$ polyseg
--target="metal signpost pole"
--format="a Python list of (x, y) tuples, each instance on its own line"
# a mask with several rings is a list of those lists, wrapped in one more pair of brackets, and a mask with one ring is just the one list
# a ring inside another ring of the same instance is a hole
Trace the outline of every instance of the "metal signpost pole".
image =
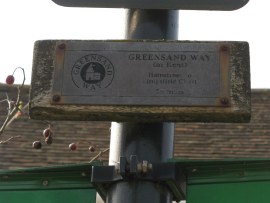
[[(123, 123), (112, 123), (111, 131), (110, 154), (110, 165), (116, 165), (119, 161), (119, 157), (125, 157), (128, 161), (131, 156), (136, 156), (139, 163), (140, 162), (156, 163), (163, 162), (173, 157), (174, 129), (174, 123), (168, 123), (164, 122), (156, 123), (139, 123), (125, 122)], [(178, 10), (145, 10), (131, 9), (127, 11), (126, 38), (131, 40), (136, 39), (157, 39), (176, 40), (178, 36)], [(152, 182), (140, 180), (130, 180), (118, 182), (111, 186), (107, 194), (107, 203), (120, 203), (124, 202), (141, 203), (147, 203), (151, 202), (160, 203), (172, 203), (172, 193), (166, 186)]]
[(248, 122), (250, 118), (250, 94), (249, 53), (248, 42), (186, 42), (175, 41), (178, 37), (178, 9), (207, 10), (233, 10), (244, 6), (249, 0), (195, 0), (191, 2), (187, 0), (162, 0), (150, 1), (108, 0), (52, 0), (57, 3), (64, 6), (119, 8), (127, 8), (126, 40), (97, 41), (89, 40), (82, 41), (72, 40), (51, 40), (39, 41), (35, 43), (32, 85), (30, 96), (30, 116), (35, 119), (58, 120), (77, 120), (114, 121), (111, 126), (111, 133), (109, 166), (93, 166), (91, 173), (91, 182), (106, 203), (171, 203), (173, 199), (179, 201), (186, 198), (186, 175), (181, 165), (167, 160), (173, 158), (174, 132), (174, 124), (167, 121), (184, 122)]

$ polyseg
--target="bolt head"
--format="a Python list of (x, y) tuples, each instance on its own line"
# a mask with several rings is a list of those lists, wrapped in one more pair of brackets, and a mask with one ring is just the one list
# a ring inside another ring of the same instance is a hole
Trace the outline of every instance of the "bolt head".
[(229, 47), (225, 45), (222, 45), (220, 49), (221, 51), (225, 52), (229, 51)]
[(66, 47), (67, 46), (63, 43), (61, 44), (59, 44), (58, 47), (60, 49), (65, 49)]
[(229, 99), (227, 98), (221, 98), (220, 101), (222, 105), (228, 105), (229, 103)]
[(61, 100), (61, 96), (59, 95), (53, 95), (52, 99), (54, 103), (55, 102), (59, 102)]
[(48, 180), (44, 180), (42, 183), (43, 186), (48, 186), (49, 182)]

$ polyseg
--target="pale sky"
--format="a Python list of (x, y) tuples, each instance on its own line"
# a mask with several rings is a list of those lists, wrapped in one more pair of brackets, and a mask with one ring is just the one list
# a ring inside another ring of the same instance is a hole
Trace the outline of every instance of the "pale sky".
[[(31, 79), (32, 61), (33, 45), (36, 40), (51, 39), (87, 39), (91, 40), (102, 39), (123, 39), (124, 33), (124, 29), (125, 9), (70, 8), (62, 7), (55, 4), (50, 0), (7, 0), (0, 3), (0, 82), (4, 82), (7, 75), (12, 74), (13, 70), (19, 66), (24, 68), (26, 72), (26, 83), (30, 83)], [(199, 40), (244, 41), (248, 41), (250, 45), (251, 63), (251, 82), (252, 88), (270, 88), (270, 65), (268, 61), (270, 57), (269, 51), (270, 43), (269, 37), (270, 35), (269, 25), (270, 13), (270, 1), (266, 0), (251, 0), (246, 6), (236, 11), (223, 12), (219, 11), (180, 11), (179, 30), (179, 40)], [(20, 83), (20, 72), (15, 75), (17, 83)]]

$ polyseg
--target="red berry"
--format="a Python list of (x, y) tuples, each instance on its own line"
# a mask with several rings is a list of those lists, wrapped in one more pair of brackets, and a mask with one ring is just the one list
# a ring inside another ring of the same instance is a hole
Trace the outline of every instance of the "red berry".
[(49, 136), (45, 138), (45, 143), (49, 145), (52, 144), (53, 140), (52, 136)]
[(43, 136), (46, 138), (52, 135), (52, 130), (50, 128), (46, 128), (43, 132)]
[(90, 146), (89, 149), (89, 151), (94, 152), (96, 151), (94, 150), (96, 150), (94, 146)]
[(8, 75), (6, 79), (6, 84), (10, 85), (14, 85), (13, 84), (15, 80), (14, 76), (12, 75)]
[(42, 145), (40, 141), (34, 141), (32, 145), (34, 149), (41, 149)]
[(70, 150), (75, 151), (77, 149), (77, 145), (74, 143), (73, 143), (69, 144), (69, 146)]

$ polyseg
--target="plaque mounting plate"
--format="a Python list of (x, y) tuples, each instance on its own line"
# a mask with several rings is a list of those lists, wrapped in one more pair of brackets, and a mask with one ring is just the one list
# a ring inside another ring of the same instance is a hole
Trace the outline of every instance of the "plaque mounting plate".
[(128, 8), (151, 9), (170, 9), (193, 10), (235, 10), (240, 8), (247, 4), (249, 0), (191, 0), (193, 1), (187, 0), (165, 0), (167, 1), (161, 0), (51, 0), (56, 3), (63, 6), (74, 7), (88, 7), (121, 8)]
[(36, 41), (35, 46), (30, 97), (30, 117), (35, 119), (58, 120), (133, 121), (153, 122), (160, 121), (192, 121), (215, 122), (247, 122), (250, 118), (250, 83), (249, 60), (249, 45), (245, 42), (201, 42), (179, 41), (127, 41), (97, 41), (61, 40)]
[[(210, 43), (158, 42), (115, 42), (111, 41), (103, 42), (94, 41), (82, 42), (77, 41), (59, 43), (56, 52), (56, 64), (53, 83), (52, 104), (117, 105), (129, 105), (196, 106), (217, 106), (226, 107), (230, 106), (229, 91), (229, 45)], [(55, 95), (58, 95), (61, 99), (55, 100)], [(223, 98), (227, 99), (225, 106)]]

